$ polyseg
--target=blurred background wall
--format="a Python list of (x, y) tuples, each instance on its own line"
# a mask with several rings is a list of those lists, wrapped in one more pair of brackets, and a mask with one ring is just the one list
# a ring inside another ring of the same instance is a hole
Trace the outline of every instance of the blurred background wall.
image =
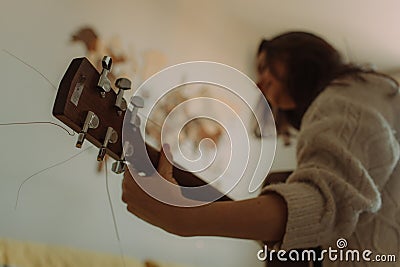
[[(327, 38), (338, 47), (346, 59), (364, 64), (372, 63), (380, 70), (395, 74), (400, 61), (400, 38), (398, 12), (400, 5), (395, 1), (383, 1), (371, 5), (363, 1), (338, 1), (326, 3), (319, 1), (191, 1), (175, 0), (169, 1), (153, 0), (117, 1), (39, 0), (4, 0), (1, 5), (0, 28), (0, 79), (1, 83), (0, 112), (0, 123), (34, 121), (54, 121), (51, 111), (57, 86), (71, 59), (88, 54), (82, 42), (71, 42), (71, 36), (81, 28), (88, 26), (94, 29), (104, 43), (129, 56), (137, 66), (137, 76), (132, 78), (136, 87), (148, 76), (164, 67), (183, 62), (195, 60), (211, 60), (232, 66), (255, 79), (255, 53), (261, 37), (269, 37), (285, 30), (299, 29), (313, 31)], [(65, 163), (36, 175), (21, 188), (18, 206), (14, 208), (19, 185), (28, 177), (79, 152), (74, 146), (75, 140), (57, 127), (33, 125), (19, 126), (0, 126), (0, 147), (2, 152), (0, 164), (0, 237), (37, 241), (119, 254), (106, 192), (104, 172), (99, 175), (95, 159), (97, 151), (86, 144), (87, 151)], [(114, 206), (124, 254), (141, 259), (149, 258), (182, 263), (195, 266), (262, 266), (255, 256), (259, 248), (257, 242), (222, 238), (184, 238), (173, 236), (143, 222), (126, 212), (125, 207), (120, 200), (121, 190), (121, 177), (109, 173), (111, 198)], [(286, 170), (295, 167), (294, 146), (285, 147), (279, 142), (273, 170)], [(43, 74), (44, 78), (30, 67), (13, 57), (10, 52)]]

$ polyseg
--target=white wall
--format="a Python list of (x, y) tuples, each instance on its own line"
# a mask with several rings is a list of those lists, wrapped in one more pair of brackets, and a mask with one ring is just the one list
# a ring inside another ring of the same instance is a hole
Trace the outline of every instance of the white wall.
[[(208, 60), (220, 62), (233, 66), (252, 76), (253, 72), (253, 55), (260, 37), (248, 27), (228, 15), (221, 6), (214, 7), (213, 1), (169, 1), (143, 0), (129, 1), (33, 0), (29, 1), (5, 0), (2, 4), (0, 20), (1, 48), (9, 51), (33, 66), (57, 86), (71, 58), (84, 56), (83, 47), (69, 43), (70, 34), (85, 24), (94, 26), (103, 38), (110, 38), (117, 33), (127, 46), (134, 47), (138, 57), (148, 49), (160, 50), (167, 55), (169, 64), (194, 60)], [(22, 187), (18, 208), (13, 210), (19, 184), (32, 174), (80, 152), (74, 148), (75, 139), (54, 126), (26, 126), (0, 126), (0, 146), (2, 153), (0, 164), (0, 237), (12, 238), (73, 246), (81, 248), (119, 253), (105, 187), (105, 176), (96, 174), (95, 149), (90, 150), (64, 164), (35, 176)], [(181, 238), (173, 236), (140, 221), (126, 211), (120, 200), (120, 189), (121, 177), (110, 174), (110, 190), (119, 228), (123, 250), (126, 255), (141, 259), (150, 258), (184, 263), (196, 266), (263, 266), (256, 259), (256, 253), (259, 248), (256, 242), (221, 238)], [(51, 111), (56, 90), (40, 75), (2, 50), (0, 54), (0, 79), (1, 83), (0, 122), (46, 121), (52, 120)], [(293, 158), (285, 156), (287, 163), (281, 164), (282, 168), (293, 164)]]

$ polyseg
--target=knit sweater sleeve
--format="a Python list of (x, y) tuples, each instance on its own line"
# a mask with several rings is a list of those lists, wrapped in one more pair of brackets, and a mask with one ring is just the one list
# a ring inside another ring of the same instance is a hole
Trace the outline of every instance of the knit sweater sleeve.
[(322, 96), (316, 100), (306, 113), (298, 139), (297, 154), (297, 168), (285, 183), (271, 185), (264, 188), (263, 193), (274, 192), (282, 196), (287, 203), (288, 215), (285, 235), (280, 244), (282, 249), (304, 248), (322, 245), (331, 244), (341, 237), (345, 238), (351, 235), (354, 231), (360, 215), (365, 212), (373, 214), (380, 208), (381, 204), (380, 190), (388, 179), (399, 157), (393, 147), (394, 138), (391, 129), (383, 118), (377, 113), (341, 98)]

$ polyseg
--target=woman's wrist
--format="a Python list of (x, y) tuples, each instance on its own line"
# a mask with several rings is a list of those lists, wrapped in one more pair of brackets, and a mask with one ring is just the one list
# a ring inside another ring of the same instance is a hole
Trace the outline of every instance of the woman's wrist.
[(269, 194), (252, 199), (240, 201), (223, 201), (210, 203), (202, 206), (186, 208), (184, 207), (173, 207), (174, 211), (170, 214), (174, 217), (174, 224), (171, 230), (173, 233), (181, 236), (219, 236), (250, 239), (257, 240), (274, 241), (281, 240), (285, 231), (287, 216), (287, 209), (286, 204), (282, 197), (276, 194)]

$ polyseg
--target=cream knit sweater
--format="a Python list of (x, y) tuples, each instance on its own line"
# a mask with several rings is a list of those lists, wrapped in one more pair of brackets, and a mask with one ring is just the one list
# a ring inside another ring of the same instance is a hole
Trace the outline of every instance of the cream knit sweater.
[(272, 191), (281, 195), (287, 203), (288, 217), (285, 236), (280, 244), (280, 249), (304, 248), (320, 246), (324, 249), (338, 249), (337, 240), (343, 237), (347, 242), (347, 247), (342, 249), (344, 254), (348, 249), (359, 249), (361, 256), (362, 250), (369, 249), (372, 253), (369, 257), (372, 261), (377, 254), (395, 255), (397, 262), (387, 263), (365, 262), (362, 257), (359, 262), (330, 261), (326, 253), (323, 266), (400, 266), (400, 136), (400, 91), (389, 79), (373, 74), (363, 74), (366, 82), (351, 78), (346, 79), (348, 86), (331, 85), (318, 96), (304, 115), (298, 139), (297, 152), (297, 168), (285, 183), (271, 185), (265, 188), (264, 192)]

